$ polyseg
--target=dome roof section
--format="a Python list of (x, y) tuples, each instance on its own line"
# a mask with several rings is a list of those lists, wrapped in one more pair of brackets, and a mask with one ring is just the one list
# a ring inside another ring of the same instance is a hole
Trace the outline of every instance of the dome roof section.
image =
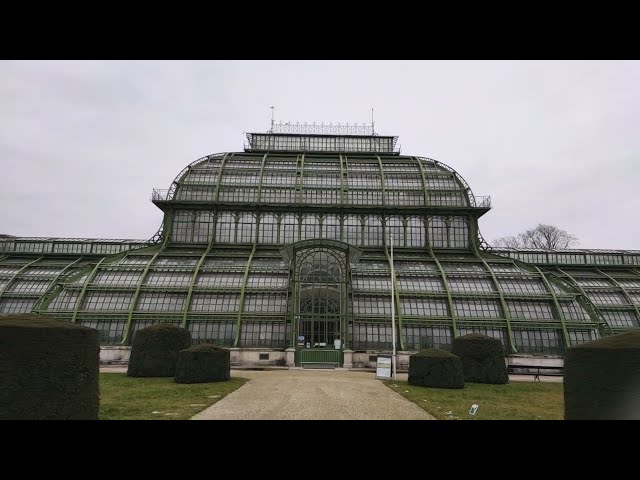
[(490, 209), (489, 197), (475, 197), (465, 180), (451, 168), (444, 164), (428, 158), (396, 155), (322, 153), (239, 152), (215, 154), (197, 160), (188, 166), (176, 177), (169, 190), (154, 192), (153, 199), (155, 203), (173, 202), (231, 204), (297, 205), (301, 206), (316, 205), (342, 207), (381, 207), (402, 208), (429, 207)]

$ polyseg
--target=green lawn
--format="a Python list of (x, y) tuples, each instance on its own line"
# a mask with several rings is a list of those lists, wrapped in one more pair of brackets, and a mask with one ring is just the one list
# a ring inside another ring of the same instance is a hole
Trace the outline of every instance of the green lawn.
[(229, 381), (197, 384), (181, 384), (175, 383), (173, 377), (161, 378), (151, 378), (129, 377), (125, 374), (119, 373), (100, 373), (100, 399), (99, 420), (181, 420), (188, 419), (240, 387), (249, 380), (242, 378), (233, 378)]
[[(465, 383), (465, 389), (444, 389), (413, 386), (401, 381), (383, 381), (386, 385), (440, 420), (462, 420), (466, 419), (481, 420), (562, 420), (564, 415), (563, 390), (563, 383), (517, 382), (501, 385)], [(468, 415), (473, 403), (479, 406), (475, 416)]]

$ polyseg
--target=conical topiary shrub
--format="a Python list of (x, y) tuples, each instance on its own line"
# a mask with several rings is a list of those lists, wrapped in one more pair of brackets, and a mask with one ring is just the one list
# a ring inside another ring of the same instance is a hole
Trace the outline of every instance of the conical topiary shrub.
[(98, 330), (38, 315), (18, 315), (0, 316), (0, 420), (97, 420), (99, 405), (99, 357), (100, 347)]
[(632, 419), (640, 420), (640, 330), (635, 330), (568, 348), (564, 358), (564, 403), (566, 420), (628, 420)]
[(230, 351), (210, 344), (199, 344), (179, 352), (175, 376), (175, 382), (180, 383), (200, 383), (226, 381), (230, 379)]
[(161, 323), (139, 330), (135, 335), (133, 339), (127, 374), (134, 377), (174, 377), (179, 351), (189, 347), (191, 343), (191, 335), (188, 330), (165, 323)]
[(486, 335), (473, 333), (468, 335), (462, 336), (454, 339), (452, 345), (452, 353), (460, 358), (462, 363), (465, 382), (492, 384), (506, 384), (509, 380), (502, 342), (498, 339)]
[(411, 356), (410, 355), (408, 382), (411, 385), (440, 388), (457, 389), (464, 388), (464, 377), (461, 360), (456, 356), (451, 353), (444, 350), (431, 349), (427, 349)]

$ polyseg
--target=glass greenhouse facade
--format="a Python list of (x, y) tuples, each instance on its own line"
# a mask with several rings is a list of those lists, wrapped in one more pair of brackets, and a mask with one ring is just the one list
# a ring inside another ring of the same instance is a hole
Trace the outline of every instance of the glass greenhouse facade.
[[(395, 287), (394, 306), (399, 350), (409, 352), (429, 347), (449, 349), (454, 337), (477, 331), (500, 339), (509, 354), (562, 355), (566, 347), (640, 326), (640, 251), (568, 250), (564, 251), (493, 249), (482, 240), (477, 220), (491, 209), (490, 197), (475, 197), (466, 181), (449, 166), (429, 158), (401, 155), (395, 149), (397, 136), (250, 133), (244, 152), (214, 154), (198, 159), (182, 170), (167, 190), (153, 190), (152, 202), (165, 213), (161, 228), (149, 241), (0, 237), (0, 314), (37, 312), (99, 329), (104, 345), (129, 345), (136, 330), (161, 321), (189, 328), (194, 342), (209, 342), (240, 349), (295, 350), (297, 363), (330, 351), (339, 337), (341, 349), (374, 353), (392, 350), (391, 285)], [(394, 256), (391, 272), (390, 241), (393, 236)]]

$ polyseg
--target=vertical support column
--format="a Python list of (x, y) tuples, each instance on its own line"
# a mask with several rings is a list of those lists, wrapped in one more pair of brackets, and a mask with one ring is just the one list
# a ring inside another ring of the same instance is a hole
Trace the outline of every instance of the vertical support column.
[(185, 302), (183, 314), (183, 318), (181, 324), (181, 328), (188, 328), (188, 314), (193, 294), (193, 289), (200, 271), (201, 267), (214, 245), (217, 225), (217, 211), (214, 215), (211, 236), (207, 247), (197, 263), (189, 285), (188, 293)]
[(481, 243), (477, 221), (477, 217), (474, 222), (470, 216), (468, 218), (467, 216), (469, 228), (469, 236), (468, 241), (472, 249), (479, 255), (481, 250)]
[(93, 282), (97, 273), (98, 269), (102, 263), (106, 259), (104, 258), (99, 260), (91, 271), (86, 280), (79, 295), (74, 308), (71, 320), (72, 323), (76, 323), (77, 319), (77, 315), (86, 294), (87, 288), (89, 284)]
[(221, 181), (223, 173), (223, 170), (228, 156), (232, 157), (235, 153), (226, 153), (223, 158), (221, 162), (220, 168), (218, 174), (215, 193), (215, 200), (216, 204), (219, 200), (219, 197)]
[(571, 347), (570, 338), (566, 326), (566, 320), (563, 312), (553, 288), (550, 284), (542, 271), (539, 267), (535, 266), (534, 267), (539, 274), (540, 274), (545, 286), (550, 294), (552, 295), (554, 304), (558, 313), (561, 322), (563, 334), (565, 342), (564, 342), (566, 347)]
[(452, 321), (453, 338), (457, 338), (458, 334), (457, 327), (456, 316), (453, 302), (451, 292), (445, 272), (437, 258), (434, 253), (430, 246), (428, 251), (435, 262), (440, 272), (447, 295), (450, 313)]
[(297, 165), (297, 175), (298, 175), (296, 187), (297, 193), (296, 191), (297, 197), (297, 204), (302, 206), (302, 202), (304, 183), (304, 163), (305, 155), (303, 152), (302, 157), (298, 156)]
[[(427, 183), (423, 165), (418, 157), (411, 157), (417, 164), (420, 170), (421, 177), (423, 188), (423, 199), (424, 205), (426, 208), (429, 204), (429, 199)], [(430, 251), (431, 247), (431, 239), (429, 233), (429, 226), (430, 216), (425, 214), (422, 218), (423, 220), (424, 235), (425, 241), (425, 248)]]
[(382, 205), (384, 209), (386, 206), (387, 195), (386, 191), (385, 180), (383, 165), (381, 159), (377, 154), (376, 157), (378, 160), (380, 170), (381, 180), (382, 201)]
[(296, 275), (297, 269), (296, 264), (296, 250), (292, 249), (290, 258), (289, 259), (289, 288), (291, 291), (291, 302), (288, 306), (288, 311), (290, 312), (291, 332), (292, 337), (291, 340), (291, 347), (297, 347), (297, 337), (299, 333), (298, 305), (298, 279)]
[(145, 267), (137, 283), (133, 298), (127, 314), (127, 319), (121, 344), (126, 345), (130, 340), (131, 335), (133, 314), (140, 294), (142, 285), (146, 279), (151, 266), (155, 261), (158, 256), (162, 253), (168, 244), (171, 236), (174, 212), (172, 211), (165, 215), (166, 228), (163, 233), (164, 236), (163, 241), (157, 252), (154, 254)]
[(476, 246), (474, 245), (475, 254), (482, 262), (485, 268), (490, 274), (499, 295), (501, 305), (504, 313), (508, 334), (510, 349), (512, 353), (519, 353), (515, 345), (515, 341), (512, 330), (510, 322), (511, 318), (510, 312), (504, 298), (504, 294), (499, 282), (493, 271), (488, 264), (481, 255)]
[(387, 246), (385, 241), (385, 252), (389, 266), (391, 272), (394, 291), (395, 305), (395, 315), (398, 321), (398, 335), (400, 347), (400, 350), (405, 350), (404, 343), (402, 333), (402, 316), (400, 304), (400, 300), (397, 283), (396, 274), (392, 264), (391, 260)]
[[(343, 206), (346, 204), (345, 190), (344, 185), (345, 178), (347, 175), (347, 171), (345, 161), (346, 163), (346, 158), (343, 158), (343, 154), (339, 154), (340, 160), (340, 205)], [(342, 237), (339, 238), (342, 240)]]
[(261, 164), (259, 175), (258, 190), (257, 199), (257, 203), (260, 204), (261, 202), (262, 191), (263, 185), (263, 177), (264, 169), (267, 157), (267, 152), (263, 157)]
[(344, 314), (344, 331), (341, 336), (343, 356), (343, 366), (347, 362), (345, 352), (347, 350), (351, 351), (350, 348), (349, 323), (353, 316), (353, 292), (352, 288), (353, 284), (353, 276), (351, 268), (351, 246), (348, 246), (346, 251), (344, 252), (345, 256), (345, 267), (344, 280), (346, 300)]
[(413, 158), (415, 162), (416, 161), (419, 167), (421, 173), (421, 177), (423, 185), (424, 203), (425, 207), (429, 205), (429, 203), (430, 205), (427, 185), (426, 178), (423, 165), (419, 158), (415, 157), (410, 157)]
[[(149, 261), (145, 267), (137, 283), (133, 298), (129, 308), (125, 330), (121, 344), (125, 345), (129, 342), (131, 335), (133, 313), (139, 298), (142, 286), (148, 275), (151, 266), (159, 255), (165, 248), (167, 241), (165, 240), (162, 245)], [(170, 238), (168, 232), (166, 238)]]
[(251, 264), (256, 251), (260, 227), (260, 217), (256, 213), (256, 227), (254, 237), (254, 241), (252, 250), (247, 261), (243, 277), (243, 281), (240, 294), (237, 322), (237, 328), (236, 337), (234, 341), (234, 348), (237, 348), (239, 344), (241, 336), (242, 316), (244, 309), (245, 291)]

